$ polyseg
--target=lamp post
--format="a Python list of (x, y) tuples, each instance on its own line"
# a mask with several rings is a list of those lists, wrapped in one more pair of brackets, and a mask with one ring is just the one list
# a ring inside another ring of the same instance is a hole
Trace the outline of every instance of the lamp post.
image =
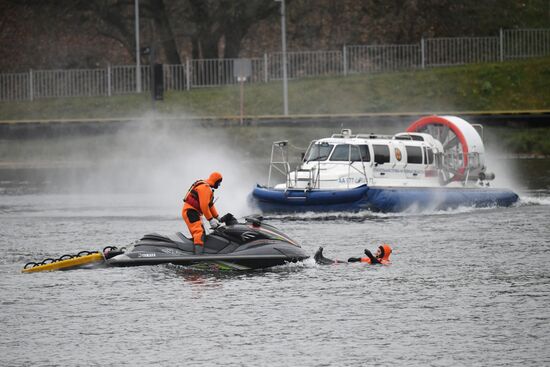
[(286, 42), (286, 36), (285, 13), (285, 0), (274, 0), (281, 3), (281, 21), (282, 43), (283, 70), (283, 89), (284, 111), (284, 115), (288, 117), (288, 88), (287, 65)]
[(136, 92), (140, 94), (142, 90), (141, 85), (141, 71), (140, 58), (141, 54), (140, 49), (139, 24), (139, 0), (135, 0), (135, 40), (136, 46), (135, 44), (136, 58)]

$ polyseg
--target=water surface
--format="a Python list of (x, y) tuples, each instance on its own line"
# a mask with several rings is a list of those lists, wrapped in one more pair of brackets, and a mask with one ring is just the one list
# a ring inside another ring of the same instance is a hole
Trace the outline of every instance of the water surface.
[[(519, 204), (510, 208), (461, 208), (449, 211), (389, 214), (357, 213), (308, 213), (297, 216), (270, 215), (266, 220), (299, 241), (310, 255), (321, 245), (327, 257), (343, 259), (361, 255), (365, 247), (373, 251), (383, 241), (394, 247), (391, 266), (340, 265), (319, 267), (310, 260), (265, 271), (245, 272), (197, 272), (174, 266), (99, 269), (27, 274), (19, 272), (26, 262), (83, 250), (96, 250), (108, 245), (124, 246), (148, 232), (168, 233), (187, 230), (179, 216), (182, 193), (196, 174), (190, 174), (189, 152), (153, 142), (137, 134), (131, 148), (101, 143), (103, 150), (84, 138), (71, 138), (65, 146), (79, 146), (86, 151), (63, 160), (62, 150), (56, 165), (22, 166), (22, 162), (38, 162), (41, 155), (52, 158), (54, 143), (45, 141), (41, 149), (24, 140), (19, 148), (36, 149), (28, 158), (12, 152), (15, 166), (5, 160), (0, 170), (0, 307), (0, 365), (15, 366), (41, 365), (128, 366), (144, 365), (343, 366), (371, 365), (444, 366), (468, 365), (493, 366), (540, 366), (550, 364), (550, 225), (550, 160), (499, 161), (513, 173), (509, 178), (521, 192)], [(267, 171), (256, 172), (257, 161), (252, 155), (244, 170), (225, 158), (232, 144), (221, 144), (210, 153), (202, 171), (222, 163), (227, 180), (219, 195), (221, 212), (230, 211), (243, 216), (252, 210), (241, 202), (251, 183), (264, 177)], [(282, 132), (272, 131), (269, 139)]]

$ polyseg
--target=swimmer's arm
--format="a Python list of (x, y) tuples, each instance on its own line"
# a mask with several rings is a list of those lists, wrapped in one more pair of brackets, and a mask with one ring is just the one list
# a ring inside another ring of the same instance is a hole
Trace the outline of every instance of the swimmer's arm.
[(370, 264), (380, 264), (380, 261), (372, 255), (372, 253), (367, 249), (365, 249), (365, 253), (370, 260)]

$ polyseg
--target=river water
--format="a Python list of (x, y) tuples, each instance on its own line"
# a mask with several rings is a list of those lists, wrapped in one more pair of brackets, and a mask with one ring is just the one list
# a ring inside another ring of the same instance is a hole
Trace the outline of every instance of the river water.
[[(450, 211), (390, 214), (356, 213), (308, 213), (296, 216), (271, 215), (266, 219), (295, 239), (311, 254), (322, 245), (327, 257), (345, 259), (386, 242), (394, 247), (391, 266), (340, 265), (319, 266), (310, 260), (265, 271), (245, 272), (199, 272), (173, 266), (118, 268), (27, 274), (19, 272), (26, 262), (83, 250), (96, 250), (108, 245), (126, 245), (147, 232), (169, 233), (186, 229), (179, 216), (181, 196), (193, 178), (219, 166), (226, 178), (220, 192), (219, 209), (245, 215), (255, 211), (241, 202), (252, 181), (265, 179), (265, 158), (270, 148), (243, 148), (243, 140), (259, 141), (257, 131), (239, 131), (239, 139), (224, 131), (222, 140), (207, 147), (198, 136), (192, 150), (169, 148), (181, 135), (152, 138), (150, 132), (143, 135), (104, 135), (3, 139), (3, 165), (0, 170), (0, 291), (0, 365), (5, 366), (117, 366), (157, 365), (322, 366), (393, 365), (420, 366), (541, 366), (550, 364), (550, 169), (550, 160), (495, 160), (495, 168), (509, 167), (504, 174), (521, 196), (520, 204), (509, 208), (461, 208)], [(283, 137), (289, 132), (282, 128), (264, 139)]]

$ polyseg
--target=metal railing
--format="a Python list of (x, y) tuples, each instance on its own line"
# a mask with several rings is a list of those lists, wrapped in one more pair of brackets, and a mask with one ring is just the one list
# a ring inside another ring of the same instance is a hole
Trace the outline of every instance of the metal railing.
[[(343, 70), (343, 55), (341, 51), (303, 51), (301, 52), (287, 52), (288, 74), (288, 79), (299, 79), (304, 77), (317, 76), (341, 75)], [(267, 55), (268, 63), (268, 80), (279, 80), (283, 79), (283, 57), (282, 53), (278, 52)]]
[(450, 66), (474, 63), (495, 62), (500, 61), (500, 56), (499, 37), (478, 37), (474, 38), (436, 38), (423, 40), (425, 44), (424, 63), (424, 67)]
[(521, 29), (517, 30), (507, 30), (501, 31), (502, 48), (503, 58), (506, 59), (514, 59), (536, 57), (550, 54), (550, 29)]
[[(346, 75), (356, 73), (375, 73), (475, 63), (494, 62), (550, 55), (550, 29), (518, 29), (516, 30), (501, 30), (498, 36), (486, 37), (426, 38), (416, 44), (394, 45), (350, 45), (336, 51), (300, 51), (287, 53), (288, 77), (294, 79), (313, 77)], [(8, 73), (0, 74), (0, 101), (32, 100), (43, 98), (54, 98), (96, 96), (107, 96), (137, 93), (136, 68), (133, 64), (96, 69), (62, 70), (31, 70), (26, 73)], [(239, 83), (233, 71), (237, 59), (199, 59), (187, 61), (181, 65), (164, 65), (163, 73), (165, 90), (189, 90), (193, 88), (212, 87)], [(250, 58), (251, 74), (247, 82), (256, 83), (282, 80), (282, 52), (263, 54), (263, 58)], [(141, 66), (141, 84), (144, 91), (150, 90), (151, 80), (151, 66)]]
[(33, 83), (32, 78), (32, 70), (28, 73), (18, 73), (0, 74), (0, 101), (13, 100), (33, 100), (32, 87)]
[(420, 45), (416, 44), (406, 44), (404, 45), (386, 45), (364, 46), (347, 46), (344, 50), (347, 60), (346, 68), (349, 73), (365, 73), (382, 72), (404, 70), (409, 70), (417, 68), (421, 66), (421, 52)]

